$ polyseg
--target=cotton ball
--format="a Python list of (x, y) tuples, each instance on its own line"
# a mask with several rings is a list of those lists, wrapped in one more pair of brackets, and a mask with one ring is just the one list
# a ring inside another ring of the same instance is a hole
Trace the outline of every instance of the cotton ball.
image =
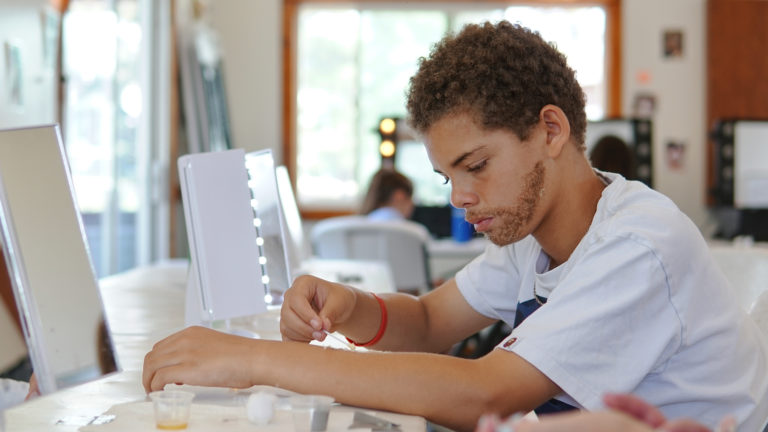
[(258, 425), (267, 425), (273, 416), (274, 410), (274, 403), (277, 399), (274, 394), (259, 392), (250, 395), (246, 404), (247, 416), (250, 421)]

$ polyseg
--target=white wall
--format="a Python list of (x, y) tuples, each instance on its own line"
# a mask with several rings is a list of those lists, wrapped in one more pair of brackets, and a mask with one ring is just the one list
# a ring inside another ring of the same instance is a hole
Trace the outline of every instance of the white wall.
[(248, 151), (271, 148), (277, 164), (282, 164), (282, 0), (227, 0), (210, 2), (210, 23), (218, 34), (223, 53), (225, 85), (227, 89), (233, 145)]
[[(706, 127), (706, 56), (705, 35), (706, 0), (623, 0), (623, 35), (622, 39), (623, 61), (623, 111), (625, 115), (631, 114), (634, 96), (639, 92), (653, 93), (656, 98), (656, 109), (654, 117), (654, 172), (656, 189), (670, 197), (706, 234), (709, 229), (705, 201), (705, 174), (707, 134)], [(662, 37), (664, 30), (681, 30), (683, 34), (683, 57), (674, 59), (665, 59), (662, 52)], [(666, 160), (666, 144), (669, 140), (685, 143), (684, 165), (678, 169), (669, 169)], [(648, 77), (648, 82), (640, 82), (643, 75)]]
[[(43, 47), (43, 31), (41, 15), (49, 1), (37, 0), (0, 0), (0, 129), (55, 123), (55, 90), (54, 80), (55, 70), (54, 65), (55, 58), (51, 58), (49, 63), (45, 62)], [(8, 73), (8, 43), (18, 47), (22, 76), (21, 87), (22, 105), (12, 102), (9, 93), (10, 83)], [(53, 51), (50, 56), (56, 56)]]

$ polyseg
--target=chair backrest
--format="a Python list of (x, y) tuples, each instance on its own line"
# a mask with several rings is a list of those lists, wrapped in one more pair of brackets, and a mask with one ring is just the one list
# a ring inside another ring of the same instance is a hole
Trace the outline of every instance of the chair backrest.
[(427, 248), (429, 237), (428, 231), (422, 225), (409, 221), (369, 221), (365, 216), (344, 216), (322, 220), (315, 224), (311, 232), (313, 251), (319, 258), (384, 261), (389, 265), (394, 277), (395, 285), (399, 291), (406, 291), (424, 293), (432, 287)]
[[(763, 291), (754, 302), (749, 312), (750, 315), (762, 334), (764, 340), (768, 341), (768, 291)], [(768, 432), (768, 409), (763, 409), (763, 413), (762, 417), (764, 420), (762, 431), (764, 432)]]
[(746, 247), (721, 244), (710, 244), (710, 253), (718, 266), (723, 272), (733, 287), (735, 296), (740, 305), (747, 311), (751, 310), (757, 299), (763, 292), (768, 291), (768, 248), (760, 247)]
[(765, 339), (768, 340), (768, 291), (764, 291), (757, 299), (752, 306), (751, 310), (749, 312), (755, 322), (762, 332)]
[[(761, 246), (736, 245), (724, 242), (714, 242), (709, 244), (710, 252), (716, 264), (724, 273), (734, 291), (734, 296), (742, 308), (747, 311), (759, 329), (764, 340), (768, 342), (768, 248)], [(763, 396), (751, 417), (747, 421), (753, 424), (742, 424), (740, 429), (768, 432), (768, 396)]]

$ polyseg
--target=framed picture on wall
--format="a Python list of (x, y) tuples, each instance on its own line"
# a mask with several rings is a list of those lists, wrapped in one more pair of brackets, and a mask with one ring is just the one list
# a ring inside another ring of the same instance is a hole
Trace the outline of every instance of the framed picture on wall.
[(678, 58), (683, 56), (683, 32), (680, 30), (666, 30), (663, 34), (663, 56), (666, 58)]
[(633, 104), (633, 116), (639, 118), (651, 118), (655, 111), (656, 103), (656, 99), (655, 95), (648, 93), (638, 93), (634, 95)]

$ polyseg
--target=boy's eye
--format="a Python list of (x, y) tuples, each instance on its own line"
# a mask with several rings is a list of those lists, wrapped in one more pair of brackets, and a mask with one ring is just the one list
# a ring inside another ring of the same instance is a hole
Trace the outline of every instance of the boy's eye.
[(443, 185), (447, 185), (449, 182), (450, 181), (448, 177), (447, 176), (443, 176)]
[(483, 161), (467, 167), (467, 170), (471, 172), (476, 172), (481, 170), (486, 167), (487, 161), (488, 160), (483, 160)]

